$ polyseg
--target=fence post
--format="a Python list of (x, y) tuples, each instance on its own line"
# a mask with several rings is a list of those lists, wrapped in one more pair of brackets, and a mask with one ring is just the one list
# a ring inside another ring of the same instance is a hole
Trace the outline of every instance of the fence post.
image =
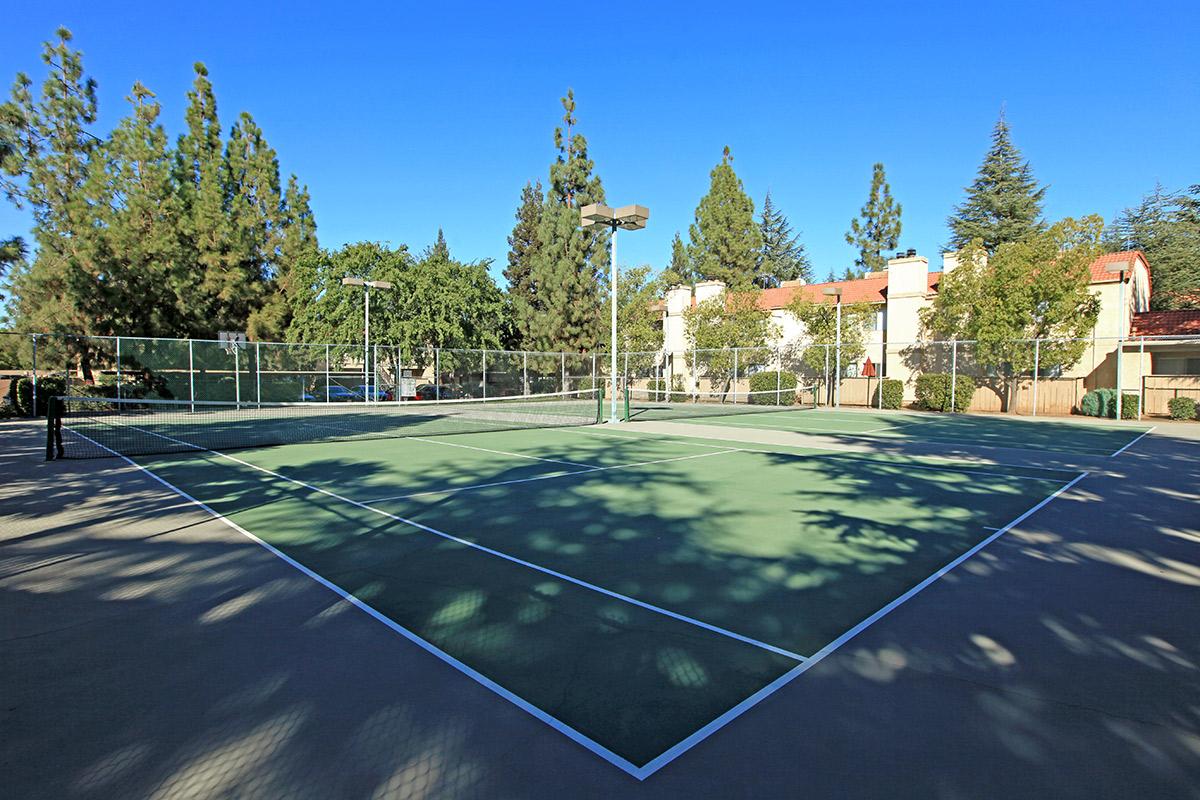
[(32, 362), (33, 369), (32, 384), (32, 393), (33, 399), (31, 411), (31, 416), (36, 417), (38, 390), (37, 361), (38, 334), (32, 334), (33, 343)]
[(777, 395), (776, 400), (776, 405), (781, 405), (781, 384), (782, 362), (781, 351), (776, 354)]
[(1032, 416), (1036, 416), (1038, 409), (1038, 382), (1040, 366), (1040, 338), (1035, 340), (1035, 356), (1033, 376), (1032, 401), (1033, 406), (1032, 411)]
[[(624, 355), (624, 367), (622, 379), (622, 382), (628, 395), (629, 383), (629, 354), (627, 351)], [(614, 390), (614, 397), (617, 391), (614, 384), (613, 392)], [(613, 376), (615, 383), (616, 376)]]
[(122, 397), (122, 391), (121, 380), (122, 376), (121, 369), (121, 336), (115, 337), (116, 363), (116, 396), (119, 401)]
[(830, 346), (827, 342), (824, 346), (825, 363), (824, 370), (824, 383), (823, 387), (826, 397), (826, 401), (825, 405), (828, 406), (830, 398), (829, 372)]
[(1137, 407), (1137, 420), (1141, 421), (1143, 402), (1143, 398), (1145, 389), (1144, 382), (1145, 378), (1144, 373), (1144, 354), (1145, 336), (1140, 338), (1139, 347), (1138, 374), (1139, 379), (1138, 381), (1139, 387)]
[(738, 387), (739, 355), (739, 348), (735, 347), (733, 350), (734, 361), (733, 366), (733, 378), (732, 389), (734, 396), (734, 401), (736, 402), (737, 391)]
[(331, 358), (330, 345), (326, 343), (325, 348), (325, 399), (326, 403), (330, 403), (330, 383), (331, 379), (330, 372), (330, 364)]
[(697, 369), (697, 352), (695, 348), (693, 348), (692, 355), (691, 373), (692, 393), (692, 402), (698, 402), (698, 381), (699, 379)]
[(188, 338), (189, 376), (189, 396), (191, 405), (190, 409), (193, 413), (195, 410), (195, 387), (194, 382), (195, 378), (194, 365), (194, 341)]
[(235, 402), (237, 407), (240, 408), (240, 360), (239, 355), (240, 349), (239, 342), (232, 342), (234, 360), (235, 386)]
[(956, 410), (956, 371), (957, 349), (957, 340), (952, 338), (952, 359), (951, 382), (951, 395), (950, 410), (953, 414)]
[(527, 396), (530, 394), (528, 376), (528, 351), (522, 351), (523, 359), (523, 369), (522, 373), (523, 377), (522, 384), (523, 389), (522, 394)]
[(481, 350), (482, 384), (482, 394), (483, 398), (487, 398), (487, 379), (486, 350)]
[(261, 405), (261, 355), (260, 344), (257, 340), (255, 343), (255, 372), (256, 394), (256, 404)]
[(876, 368), (877, 389), (879, 397), (878, 406), (879, 411), (883, 411), (883, 387), (885, 379), (885, 372), (884, 367), (886, 359), (886, 342), (881, 342), (880, 360)]
[(435, 348), (435, 374), (434, 378), (435, 390), (435, 400), (440, 400), (440, 348)]
[(560, 353), (561, 366), (560, 370), (561, 374), (561, 386), (560, 390), (566, 392), (568, 389), (566, 377), (565, 356), (565, 351)]

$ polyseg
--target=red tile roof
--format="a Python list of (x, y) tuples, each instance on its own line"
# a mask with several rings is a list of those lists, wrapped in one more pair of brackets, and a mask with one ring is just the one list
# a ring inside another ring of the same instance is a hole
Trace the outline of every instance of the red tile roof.
[(1131, 336), (1161, 336), (1200, 335), (1200, 310), (1179, 310), (1175, 311), (1149, 311), (1134, 314), (1131, 332)]
[[(824, 294), (824, 289), (831, 287), (839, 287), (843, 289), (842, 303), (882, 303), (886, 301), (888, 279), (884, 272), (880, 277), (870, 277), (859, 279), (807, 284), (802, 286), (786, 286), (762, 290), (757, 301), (758, 307), (765, 310), (785, 308), (800, 291), (811, 301), (834, 303), (836, 298)], [(935, 291), (942, 272), (929, 272), (927, 276), (927, 287), (930, 292)]]
[[(1101, 283), (1118, 282), (1120, 273), (1111, 273), (1106, 270), (1107, 265), (1119, 261), (1132, 261), (1138, 258), (1147, 264), (1144, 254), (1139, 250), (1131, 250), (1102, 255), (1092, 262), (1090, 269), (1091, 274), (1090, 283)], [(1130, 273), (1126, 272), (1126, 281), (1130, 278)]]

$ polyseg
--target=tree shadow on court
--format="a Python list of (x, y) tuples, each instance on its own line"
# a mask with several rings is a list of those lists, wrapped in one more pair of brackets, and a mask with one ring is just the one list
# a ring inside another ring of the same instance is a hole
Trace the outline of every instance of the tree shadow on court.
[[(1182, 795), (1181, 780), (1195, 775), (1196, 695), (1200, 643), (1196, 635), (1195, 466), (1189, 451), (1150, 447), (1154, 438), (1120, 458), (1120, 476), (1092, 479), (980, 553), (812, 670), (641, 785), (385, 629), (363, 613), (213, 522), (197, 523), (190, 507), (129, 469), (116, 476), (97, 462), (65, 466), (41, 501), (21, 495), (3, 514), (46, 521), (43, 529), (1, 540), (0, 607), (14, 611), (5, 634), (4, 685), (17, 689), (4, 711), (6, 771), (19, 796), (257, 795), (262, 796), (529, 796), (532, 787), (548, 796), (767, 796), (798, 785), (812, 795), (908, 793), (939, 797), (979, 796), (1000, 791), (1094, 796), (1140, 785), (1156, 796)], [(637, 470), (617, 470), (382, 506), (385, 510), (756, 638), (846, 628), (812, 615), (845, 615), (885, 583), (911, 580), (905, 564), (945, 563), (972, 544), (968, 535), (937, 534), (938, 518), (981, 522), (996, 489), (920, 473), (840, 456), (807, 459), (811, 477), (773, 493), (778, 507), (765, 512), (731, 496), (720, 455)], [(526, 675), (546, 674), (573, 644), (570, 625), (587, 626), (593, 607), (561, 602), (551, 580), (465, 564), (456, 543), (301, 488), (255, 479), (224, 466), (191, 476), (189, 488), (255, 534), (263, 527), (286, 531), (273, 545), (332, 580), (354, 583), (372, 605), (394, 595), (421, 622), (412, 629), (471, 661), (499, 651)], [(645, 646), (652, 666), (686, 686), (725, 675), (707, 643), (653, 628)], [(389, 467), (358, 457), (283, 464), (279, 471), (313, 482), (381, 478)], [(463, 462), (428, 476), (404, 475), (405, 494), (481, 478), (480, 462)], [(894, 520), (871, 515), (883, 495), (921, 499)], [(752, 469), (797, 475), (795, 456), (761, 454)], [(616, 638), (650, 623), (618, 615), (616, 602), (602, 606)], [(792, 521), (804, 541), (755, 526), (772, 517)], [(486, 471), (490, 480), (529, 478), (524, 465)], [(639, 461), (639, 447), (616, 443), (608, 451), (613, 460)], [(587, 692), (586, 669), (562, 682), (566, 692)], [(628, 701), (608, 686), (599, 709)], [(446, 575), (446, 555), (461, 571)]]

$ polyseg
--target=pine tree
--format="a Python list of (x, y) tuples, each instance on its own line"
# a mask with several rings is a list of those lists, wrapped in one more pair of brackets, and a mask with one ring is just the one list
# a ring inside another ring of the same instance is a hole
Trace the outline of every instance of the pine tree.
[(671, 262), (661, 275), (661, 282), (665, 288), (671, 288), (675, 286), (691, 284), (695, 282), (695, 277), (692, 271), (686, 248), (677, 230), (672, 241)]
[(527, 183), (522, 191), (521, 201), (516, 213), (516, 223), (507, 240), (510, 248), (504, 273), (508, 286), (507, 294), (512, 310), (518, 343), (528, 341), (530, 336), (529, 321), (536, 305), (537, 288), (531, 281), (532, 262), (539, 248), (538, 229), (543, 212), (544, 200), (542, 186), (539, 180), (535, 183)]
[(1041, 216), (1041, 204), (1046, 188), (1038, 186), (1029, 164), (1011, 141), (1010, 130), (1002, 112), (992, 133), (992, 143), (972, 185), (966, 189), (966, 199), (947, 220), (951, 233), (949, 247), (960, 251), (976, 239), (981, 240), (986, 252), (994, 252), (1001, 244), (1019, 241), (1046, 228)]
[(763, 242), (757, 282), (762, 287), (776, 286), (785, 281), (795, 280), (812, 281), (812, 268), (804, 246), (799, 240), (799, 234), (794, 235), (788, 218), (773, 204), (769, 191), (765, 198), (759, 224)]
[(514, 304), (515, 323), (526, 349), (545, 351), (584, 351), (596, 347), (601, 342), (603, 329), (601, 288), (608, 261), (607, 254), (608, 231), (596, 227), (580, 228), (579, 208), (590, 203), (605, 201), (601, 180), (593, 174), (594, 163), (588, 156), (586, 139), (573, 130), (577, 123), (573, 93), (570, 89), (563, 100), (565, 129), (556, 127), (554, 139), (558, 154), (550, 169), (549, 186), (536, 231), (537, 246), (529, 260), (529, 285), (535, 288), (520, 305)]
[(316, 233), (316, 222), (310, 206), (310, 197), (307, 187), (300, 185), (294, 174), (289, 177), (281, 211), (280, 245), (273, 279), (262, 307), (252, 312), (247, 324), (247, 330), (251, 338), (262, 341), (278, 341), (284, 338), (290, 325), (294, 303), (292, 298), (297, 282), (295, 273), (299, 264), (319, 249)]
[(1142, 250), (1153, 271), (1151, 306), (1156, 310), (1200, 308), (1200, 212), (1200, 187), (1192, 187), (1189, 193), (1171, 193), (1159, 185), (1135, 207), (1125, 209), (1114, 221), (1106, 233), (1105, 244), (1111, 250)]
[(754, 206), (733, 169), (730, 148), (725, 146), (721, 162), (710, 172), (710, 190), (701, 200), (695, 212), (695, 221), (689, 228), (689, 258), (696, 279), (724, 281), (729, 287), (746, 288), (752, 284), (758, 273), (758, 263), (762, 242), (761, 232), (754, 218)]
[(873, 164), (872, 180), (868, 198), (861, 210), (859, 217), (852, 220), (850, 230), (845, 235), (845, 241), (858, 249), (854, 270), (848, 269), (843, 279), (861, 278), (865, 273), (885, 269), (886, 259), (882, 253), (897, 246), (902, 227), (901, 218), (902, 206), (893, 199), (887, 182), (883, 163)]

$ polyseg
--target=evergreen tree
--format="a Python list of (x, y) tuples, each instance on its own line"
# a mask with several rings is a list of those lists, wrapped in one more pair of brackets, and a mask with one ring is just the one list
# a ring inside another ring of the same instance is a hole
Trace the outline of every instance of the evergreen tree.
[(758, 264), (762, 241), (760, 229), (754, 218), (754, 206), (733, 169), (730, 148), (725, 146), (721, 162), (710, 172), (710, 190), (701, 200), (695, 212), (695, 221), (689, 228), (690, 245), (688, 252), (692, 272), (697, 280), (723, 280), (730, 287), (742, 289), (751, 285), (758, 274)]
[(883, 163), (873, 164), (872, 180), (868, 198), (861, 210), (859, 217), (852, 220), (850, 230), (845, 235), (845, 241), (859, 249), (854, 269), (848, 269), (843, 279), (861, 278), (866, 272), (880, 271), (886, 267), (886, 258), (882, 251), (896, 248), (902, 227), (901, 220), (902, 206), (893, 199), (887, 182)]
[(692, 270), (686, 247), (677, 231), (672, 241), (671, 262), (661, 275), (661, 282), (665, 289), (681, 285), (693, 284), (696, 280)]
[(522, 191), (521, 201), (516, 213), (516, 222), (508, 239), (509, 249), (504, 276), (508, 285), (507, 295), (516, 329), (517, 345), (530, 339), (529, 321), (537, 304), (537, 288), (531, 281), (532, 261), (539, 248), (538, 229), (542, 216), (544, 201), (542, 186), (539, 180), (535, 183), (527, 183)]
[(599, 227), (580, 228), (579, 207), (605, 200), (601, 180), (593, 174), (594, 163), (588, 156), (586, 138), (573, 131), (576, 123), (574, 93), (570, 90), (563, 100), (565, 128), (556, 128), (554, 139), (558, 154), (550, 169), (548, 195), (543, 205), (536, 231), (537, 246), (529, 260), (529, 285), (535, 290), (513, 307), (516, 328), (521, 334), (523, 348), (544, 351), (584, 351), (596, 347), (603, 338), (602, 300), (601, 291), (607, 266), (608, 231)]
[[(5, 240), (0, 240), (0, 287), (7, 287), (8, 271), (14, 267), (18, 267), (24, 263), (27, 253), (25, 242), (21, 237), (13, 237)], [(0, 294), (0, 305), (5, 301), (5, 294)]]
[(763, 242), (757, 282), (762, 287), (776, 286), (785, 281), (795, 280), (812, 281), (812, 268), (804, 246), (799, 240), (799, 234), (794, 235), (788, 218), (773, 204), (769, 191), (765, 198), (759, 225)]
[(295, 174), (289, 176), (283, 202), (279, 251), (273, 279), (269, 286), (269, 293), (261, 308), (251, 313), (246, 328), (252, 339), (278, 341), (284, 339), (291, 320), (291, 304), (288, 300), (295, 288), (294, 271), (301, 260), (317, 250), (316, 223), (310, 205), (310, 197), (307, 187), (300, 185)]
[(992, 133), (992, 143), (972, 185), (966, 189), (966, 199), (947, 220), (951, 233), (949, 247), (958, 251), (977, 239), (981, 240), (986, 252), (995, 252), (1001, 244), (1019, 241), (1046, 228), (1041, 216), (1041, 204), (1046, 188), (1038, 186), (1029, 164), (1011, 141), (1010, 129), (1002, 113)]
[(1200, 308), (1200, 186), (1193, 186), (1188, 193), (1170, 193), (1159, 185), (1135, 207), (1125, 209), (1110, 226), (1105, 237), (1106, 247), (1111, 250), (1142, 250), (1150, 264), (1153, 275), (1151, 305), (1156, 310)]

